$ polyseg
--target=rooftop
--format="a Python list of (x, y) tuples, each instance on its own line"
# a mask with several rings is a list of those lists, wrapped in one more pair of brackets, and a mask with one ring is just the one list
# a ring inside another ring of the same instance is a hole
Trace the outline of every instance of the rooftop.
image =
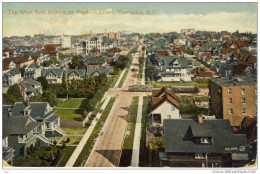
[(257, 81), (256, 77), (250, 76), (237, 76), (233, 77), (225, 77), (212, 79), (210, 80), (218, 85), (223, 87), (224, 86), (230, 86), (247, 85), (253, 85), (257, 83)]

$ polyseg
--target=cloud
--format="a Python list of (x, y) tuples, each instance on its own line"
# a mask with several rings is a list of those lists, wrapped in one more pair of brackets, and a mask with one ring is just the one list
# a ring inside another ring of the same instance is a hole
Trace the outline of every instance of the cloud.
[(66, 34), (75, 35), (89, 31), (98, 32), (111, 31), (116, 31), (125, 30), (143, 33), (156, 32), (167, 32), (174, 31), (179, 32), (183, 28), (193, 28), (197, 30), (219, 31), (223, 30), (234, 31), (239, 30), (240, 32), (249, 31), (256, 33), (257, 31), (257, 15), (253, 13), (237, 12), (221, 12), (217, 13), (210, 13), (205, 15), (201, 14), (178, 14), (168, 15), (164, 14), (152, 15), (120, 15), (116, 13), (113, 15), (102, 15), (98, 14), (94, 15), (84, 15), (80, 14), (68, 15), (18, 15), (15, 17), (10, 17), (4, 13), (3, 18), (3, 36), (21, 35), (32, 35), (44, 30), (48, 30), (53, 31), (58, 34)]

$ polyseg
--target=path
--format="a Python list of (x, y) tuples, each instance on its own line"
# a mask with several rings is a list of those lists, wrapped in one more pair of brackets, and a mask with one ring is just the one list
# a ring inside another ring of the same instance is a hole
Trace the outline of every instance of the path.
[(143, 101), (143, 96), (140, 96), (139, 98), (138, 107), (136, 123), (135, 130), (133, 146), (132, 157), (131, 162), (131, 166), (134, 167), (138, 167), (139, 161), (140, 144), (141, 134), (142, 113)]
[[(99, 112), (93, 120), (91, 124), (84, 135), (80, 142), (69, 159), (66, 164), (65, 167), (73, 167), (73, 166), (77, 159), (83, 148), (90, 136), (101, 115), (103, 114)], [(101, 107), (100, 110), (104, 110), (108, 103), (111, 97), (107, 97)]]
[(120, 76), (117, 81), (114, 87), (114, 88), (118, 88), (118, 86), (126, 70), (125, 68), (121, 73)]

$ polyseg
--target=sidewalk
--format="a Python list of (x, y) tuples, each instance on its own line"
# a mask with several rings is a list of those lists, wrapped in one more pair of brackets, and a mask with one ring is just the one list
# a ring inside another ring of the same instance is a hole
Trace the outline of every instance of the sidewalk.
[(132, 157), (131, 162), (131, 166), (134, 167), (138, 167), (139, 161), (140, 142), (141, 136), (141, 128), (142, 112), (143, 100), (143, 96), (140, 96), (139, 99), (138, 106), (137, 117), (135, 130), (133, 146)]
[(126, 69), (125, 69), (121, 72), (120, 76), (117, 81), (114, 87), (112, 88), (116, 88), (114, 89), (118, 88), (118, 86), (124, 74)]
[[(66, 164), (65, 167), (73, 167), (73, 166), (82, 150), (84, 146), (88, 140), (93, 130), (99, 119), (102, 114), (103, 113), (98, 112), (98, 114), (96, 116), (93, 120), (91, 124), (82, 138), (80, 142), (69, 159)], [(105, 100), (105, 101), (101, 107), (100, 110), (104, 110), (108, 103), (111, 97), (107, 97)]]

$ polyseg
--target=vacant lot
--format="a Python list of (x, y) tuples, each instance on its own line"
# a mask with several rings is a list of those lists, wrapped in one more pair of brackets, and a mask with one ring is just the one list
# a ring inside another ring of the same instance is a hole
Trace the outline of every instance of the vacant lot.
[(58, 108), (85, 108), (87, 104), (88, 100), (89, 99), (83, 98), (72, 98), (64, 100), (61, 104), (58, 105)]
[(84, 110), (86, 107), (88, 100), (89, 99), (83, 98), (70, 98), (72, 99), (68, 99), (64, 100), (61, 104), (60, 103), (56, 109), (57, 110), (55, 114), (60, 115), (61, 115), (61, 121), (82, 121), (82, 120), (84, 117)]

